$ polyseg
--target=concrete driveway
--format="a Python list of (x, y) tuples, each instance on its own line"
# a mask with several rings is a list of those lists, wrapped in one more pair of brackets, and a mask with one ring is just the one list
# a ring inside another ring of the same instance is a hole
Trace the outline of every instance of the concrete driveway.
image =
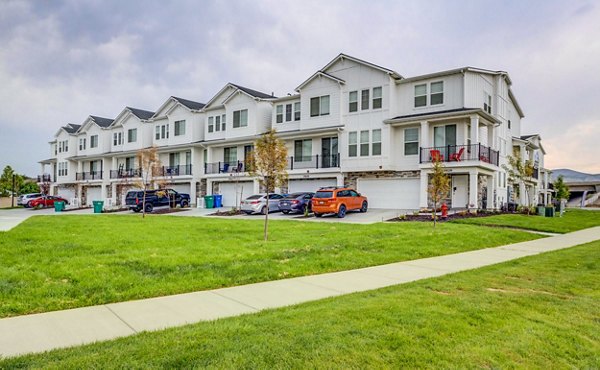
[(93, 214), (93, 208), (56, 213), (53, 208), (39, 209), (40, 210), (21, 208), (17, 208), (15, 209), (10, 209), (0, 210), (0, 231), (8, 231), (30, 217), (38, 215), (61, 215), (68, 214), (66, 215), (81, 214)]

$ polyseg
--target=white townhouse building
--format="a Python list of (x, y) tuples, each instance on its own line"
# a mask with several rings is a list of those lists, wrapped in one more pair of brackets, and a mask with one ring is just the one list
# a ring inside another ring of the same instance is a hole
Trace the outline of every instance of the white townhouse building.
[[(126, 192), (141, 180), (136, 154), (139, 149), (156, 146), (164, 167), (160, 178), (178, 191), (190, 193), (192, 199), (208, 194), (222, 194), (224, 206), (233, 206), (244, 198), (261, 190), (256, 180), (247, 174), (247, 159), (253, 148), (253, 141), (273, 127), (288, 146), (288, 185), (281, 192), (314, 191), (323, 186), (352, 186), (368, 197), (370, 207), (408, 210), (428, 208), (430, 204), (427, 194), (428, 178), (434, 159), (441, 159), (452, 179), (451, 191), (446, 202), (453, 209), (498, 209), (509, 203), (526, 204), (549, 203), (548, 172), (544, 167), (545, 152), (539, 135), (522, 135), (521, 119), (525, 116), (511, 89), (512, 82), (507, 72), (467, 67), (406, 78), (394, 71), (341, 53), (295, 88), (295, 94), (278, 97), (231, 83), (227, 84), (205, 104), (172, 96), (155, 112), (126, 107), (114, 120), (90, 115), (81, 125), (67, 124), (55, 134), (49, 159), (42, 161), (42, 180), (50, 181), (52, 192), (89, 204), (93, 200), (107, 199), (120, 205)], [(511, 186), (505, 169), (509, 154), (534, 164), (534, 176), (518, 186)]]

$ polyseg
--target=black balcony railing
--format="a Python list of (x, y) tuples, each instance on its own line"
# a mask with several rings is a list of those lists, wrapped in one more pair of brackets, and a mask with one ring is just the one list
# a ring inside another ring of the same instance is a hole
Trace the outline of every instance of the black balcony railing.
[(227, 161), (211, 163), (204, 163), (205, 169), (206, 174), (231, 173), (238, 173), (247, 172), (250, 165), (250, 161), (242, 161), (239, 160), (235, 161)]
[(76, 180), (101, 180), (103, 177), (103, 171), (92, 171), (90, 172), (80, 172), (76, 173)]
[(306, 169), (333, 168), (340, 167), (339, 154), (340, 153), (331, 155), (322, 156), (324, 155), (304, 156), (292, 156), (288, 158), (288, 170), (302, 169)]
[(141, 168), (138, 168), (134, 169), (129, 169), (111, 170), (110, 173), (110, 178), (112, 179), (127, 178), (132, 178), (141, 177)]
[(499, 162), (499, 152), (481, 144), (473, 144), (469, 145), (450, 145), (439, 147), (420, 148), (420, 163), (430, 163), (437, 159), (443, 162), (445, 162), (479, 161), (489, 163), (498, 166)]
[(167, 177), (175, 176), (179, 176), (192, 175), (192, 165), (190, 164), (188, 165), (163, 166), (161, 170), (163, 171), (157, 175)]
[(52, 176), (49, 174), (45, 174), (41, 175), (38, 175), (37, 177), (37, 181), (38, 183), (49, 182), (53, 182), (52, 180)]

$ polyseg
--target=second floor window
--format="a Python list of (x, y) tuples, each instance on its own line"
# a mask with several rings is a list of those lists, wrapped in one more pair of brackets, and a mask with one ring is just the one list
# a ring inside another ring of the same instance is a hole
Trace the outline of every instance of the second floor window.
[(248, 111), (249, 110), (245, 109), (244, 110), (240, 110), (236, 111), (233, 112), (233, 128), (245, 127), (248, 126)]
[(484, 102), (483, 107), (484, 105), (484, 111), (485, 111), (490, 114), (491, 114), (492, 110), (492, 98), (490, 94), (484, 93)]
[(294, 146), (294, 162), (306, 162), (311, 161), (312, 149), (312, 139), (307, 139), (303, 140), (296, 140)]
[(113, 133), (113, 146), (122, 145), (123, 141), (123, 136), (121, 132), (117, 132), (119, 133)]
[(414, 106), (417, 107), (422, 107), (427, 105), (427, 84), (419, 84), (421, 85), (416, 85), (414, 88)]
[(313, 117), (327, 115), (329, 115), (330, 111), (330, 95), (315, 97), (310, 99), (310, 116)]
[(90, 136), (90, 148), (97, 148), (98, 146), (98, 135), (94, 135)]
[(404, 155), (417, 155), (419, 147), (419, 128), (408, 128), (404, 130)]
[(357, 91), (353, 91), (349, 93), (349, 112), (357, 112), (358, 110), (358, 93)]
[(348, 153), (349, 157), (356, 157), (357, 155), (357, 133), (358, 132), (354, 131), (353, 132), (349, 132), (349, 151)]
[(186, 121), (184, 120), (174, 121), (174, 135), (177, 136), (181, 136), (186, 134)]
[(208, 126), (208, 132), (210, 133), (214, 132), (214, 117), (209, 117), (208, 119), (208, 123), (207, 128)]
[(283, 105), (277, 105), (276, 108), (276, 123), (283, 123)]
[(59, 162), (58, 165), (58, 176), (67, 176), (68, 174), (68, 163), (66, 162)]
[(81, 151), (86, 150), (86, 138), (80, 138), (79, 141), (79, 150)]
[(293, 105), (291, 104), (287, 104), (285, 110), (286, 108), (285, 118), (286, 116), (286, 122), (292, 121), (292, 109)]
[(444, 102), (444, 90), (443, 81), (438, 81), (440, 82), (435, 82), (430, 85), (431, 89), (430, 100), (430, 105), (434, 105), (443, 104)]
[(361, 110), (365, 110), (369, 109), (369, 89), (366, 89), (361, 91)]
[(369, 131), (367, 130), (362, 130), (364, 131), (360, 131), (360, 156), (369, 156)]
[(378, 109), (382, 108), (382, 87), (375, 87), (373, 89), (372, 108), (374, 109)]
[(296, 102), (295, 104), (294, 102), (294, 121), (299, 121), (301, 118), (301, 104), (300, 102)]
[(237, 162), (237, 147), (226, 147), (223, 152), (224, 156), (224, 162), (231, 164), (235, 162)]
[(220, 131), (221, 129), (221, 116), (215, 116), (215, 131)]
[(58, 144), (58, 151), (59, 153), (64, 152), (68, 152), (68, 140), (63, 140), (65, 141), (60, 141)]
[(159, 125), (155, 126), (155, 139), (157, 140), (164, 139), (168, 139), (169, 137), (169, 124), (162, 124), (164, 125)]
[(137, 141), (137, 129), (135, 128), (133, 129), (129, 129), (128, 132), (128, 143), (132, 143)]
[(381, 129), (374, 129), (376, 130), (372, 130), (372, 139), (371, 148), (372, 155), (381, 155)]

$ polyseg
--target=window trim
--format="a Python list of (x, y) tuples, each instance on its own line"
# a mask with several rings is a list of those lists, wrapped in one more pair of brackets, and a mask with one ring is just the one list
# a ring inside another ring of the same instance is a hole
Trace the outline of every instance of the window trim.
[[(419, 153), (420, 133), (420, 129), (417, 127), (408, 127), (410, 128), (405, 128), (403, 131), (403, 142), (404, 140), (403, 152), (404, 156), (411, 156), (418, 155)], [(415, 130), (416, 134), (416, 140), (407, 141), (406, 135), (408, 130)], [(407, 144), (413, 144), (416, 143), (416, 149), (415, 153), (407, 153)]]
[(362, 89), (361, 92), (361, 111), (364, 110), (369, 110), (370, 106), (370, 89)]
[[(372, 99), (372, 109), (382, 109), (382, 101), (383, 91), (381, 86), (377, 87), (373, 87)], [(376, 97), (375, 90), (379, 91), (379, 95), (377, 96)]]
[[(439, 81), (431, 82), (430, 85), (429, 104), (430, 106), (439, 105), (443, 105), (444, 103), (444, 82), (445, 81), (441, 80)], [(436, 84), (441, 84), (441, 92), (433, 92), (433, 85)], [(438, 103), (433, 103), (434, 94), (436, 96), (441, 96), (441, 101)]]
[(186, 120), (176, 120), (178, 121), (174, 121), (174, 136), (182, 136), (186, 135)]
[[(374, 129), (372, 130), (371, 131), (371, 155), (374, 156), (380, 156), (382, 152), (382, 129)], [(379, 140), (375, 142), (375, 132), (379, 132)], [(378, 143), (377, 149), (378, 147), (378, 154), (375, 154), (376, 143), (377, 145)]]
[(301, 119), (301, 102), (295, 102), (294, 105), (293, 110), (294, 108), (294, 121), (300, 121)]
[(276, 123), (278, 124), (282, 124), (283, 122), (283, 104), (280, 104), (276, 106)]
[[(321, 95), (323, 96), (314, 97), (310, 98), (310, 117), (316, 117), (329, 115), (331, 111), (330, 102), (330, 95)], [(318, 103), (314, 106), (319, 110), (315, 113), (313, 111), (313, 102), (317, 102)], [(324, 103), (325, 97), (327, 102), (326, 108), (327, 106), (327, 111), (325, 112), (323, 108), (324, 108)]]
[[(359, 133), (359, 156), (362, 157), (368, 157), (370, 154), (370, 131), (368, 130), (361, 130)], [(363, 141), (364, 134), (366, 134), (366, 141)]]
[[(348, 156), (351, 157), (357, 157), (358, 155), (358, 132), (356, 131), (352, 131), (348, 133)], [(354, 149), (354, 154), (352, 154), (352, 149)]]
[(356, 90), (354, 91), (350, 91), (349, 94), (349, 102), (348, 109), (349, 113), (359, 112), (358, 111), (358, 91)]
[[(414, 108), (420, 108), (425, 107), (427, 106), (428, 96), (428, 87), (427, 83), (422, 84), (414, 85)], [(425, 90), (424, 94), (417, 95), (417, 88), (425, 86)], [(418, 105), (417, 102), (417, 98), (424, 98), (424, 104)]]
[[(248, 109), (241, 109), (233, 112), (233, 117), (232, 128), (238, 128), (247, 127), (248, 125)], [(236, 125), (236, 122), (236, 115), (237, 113), (238, 121)], [(241, 118), (245, 117), (245, 123), (244, 120)]]
[[(128, 143), (132, 143), (137, 142), (137, 128), (131, 128), (133, 129), (128, 129), (127, 133), (128, 133), (127, 137), (127, 141)], [(132, 141), (132, 137), (133, 135), (133, 139)]]

